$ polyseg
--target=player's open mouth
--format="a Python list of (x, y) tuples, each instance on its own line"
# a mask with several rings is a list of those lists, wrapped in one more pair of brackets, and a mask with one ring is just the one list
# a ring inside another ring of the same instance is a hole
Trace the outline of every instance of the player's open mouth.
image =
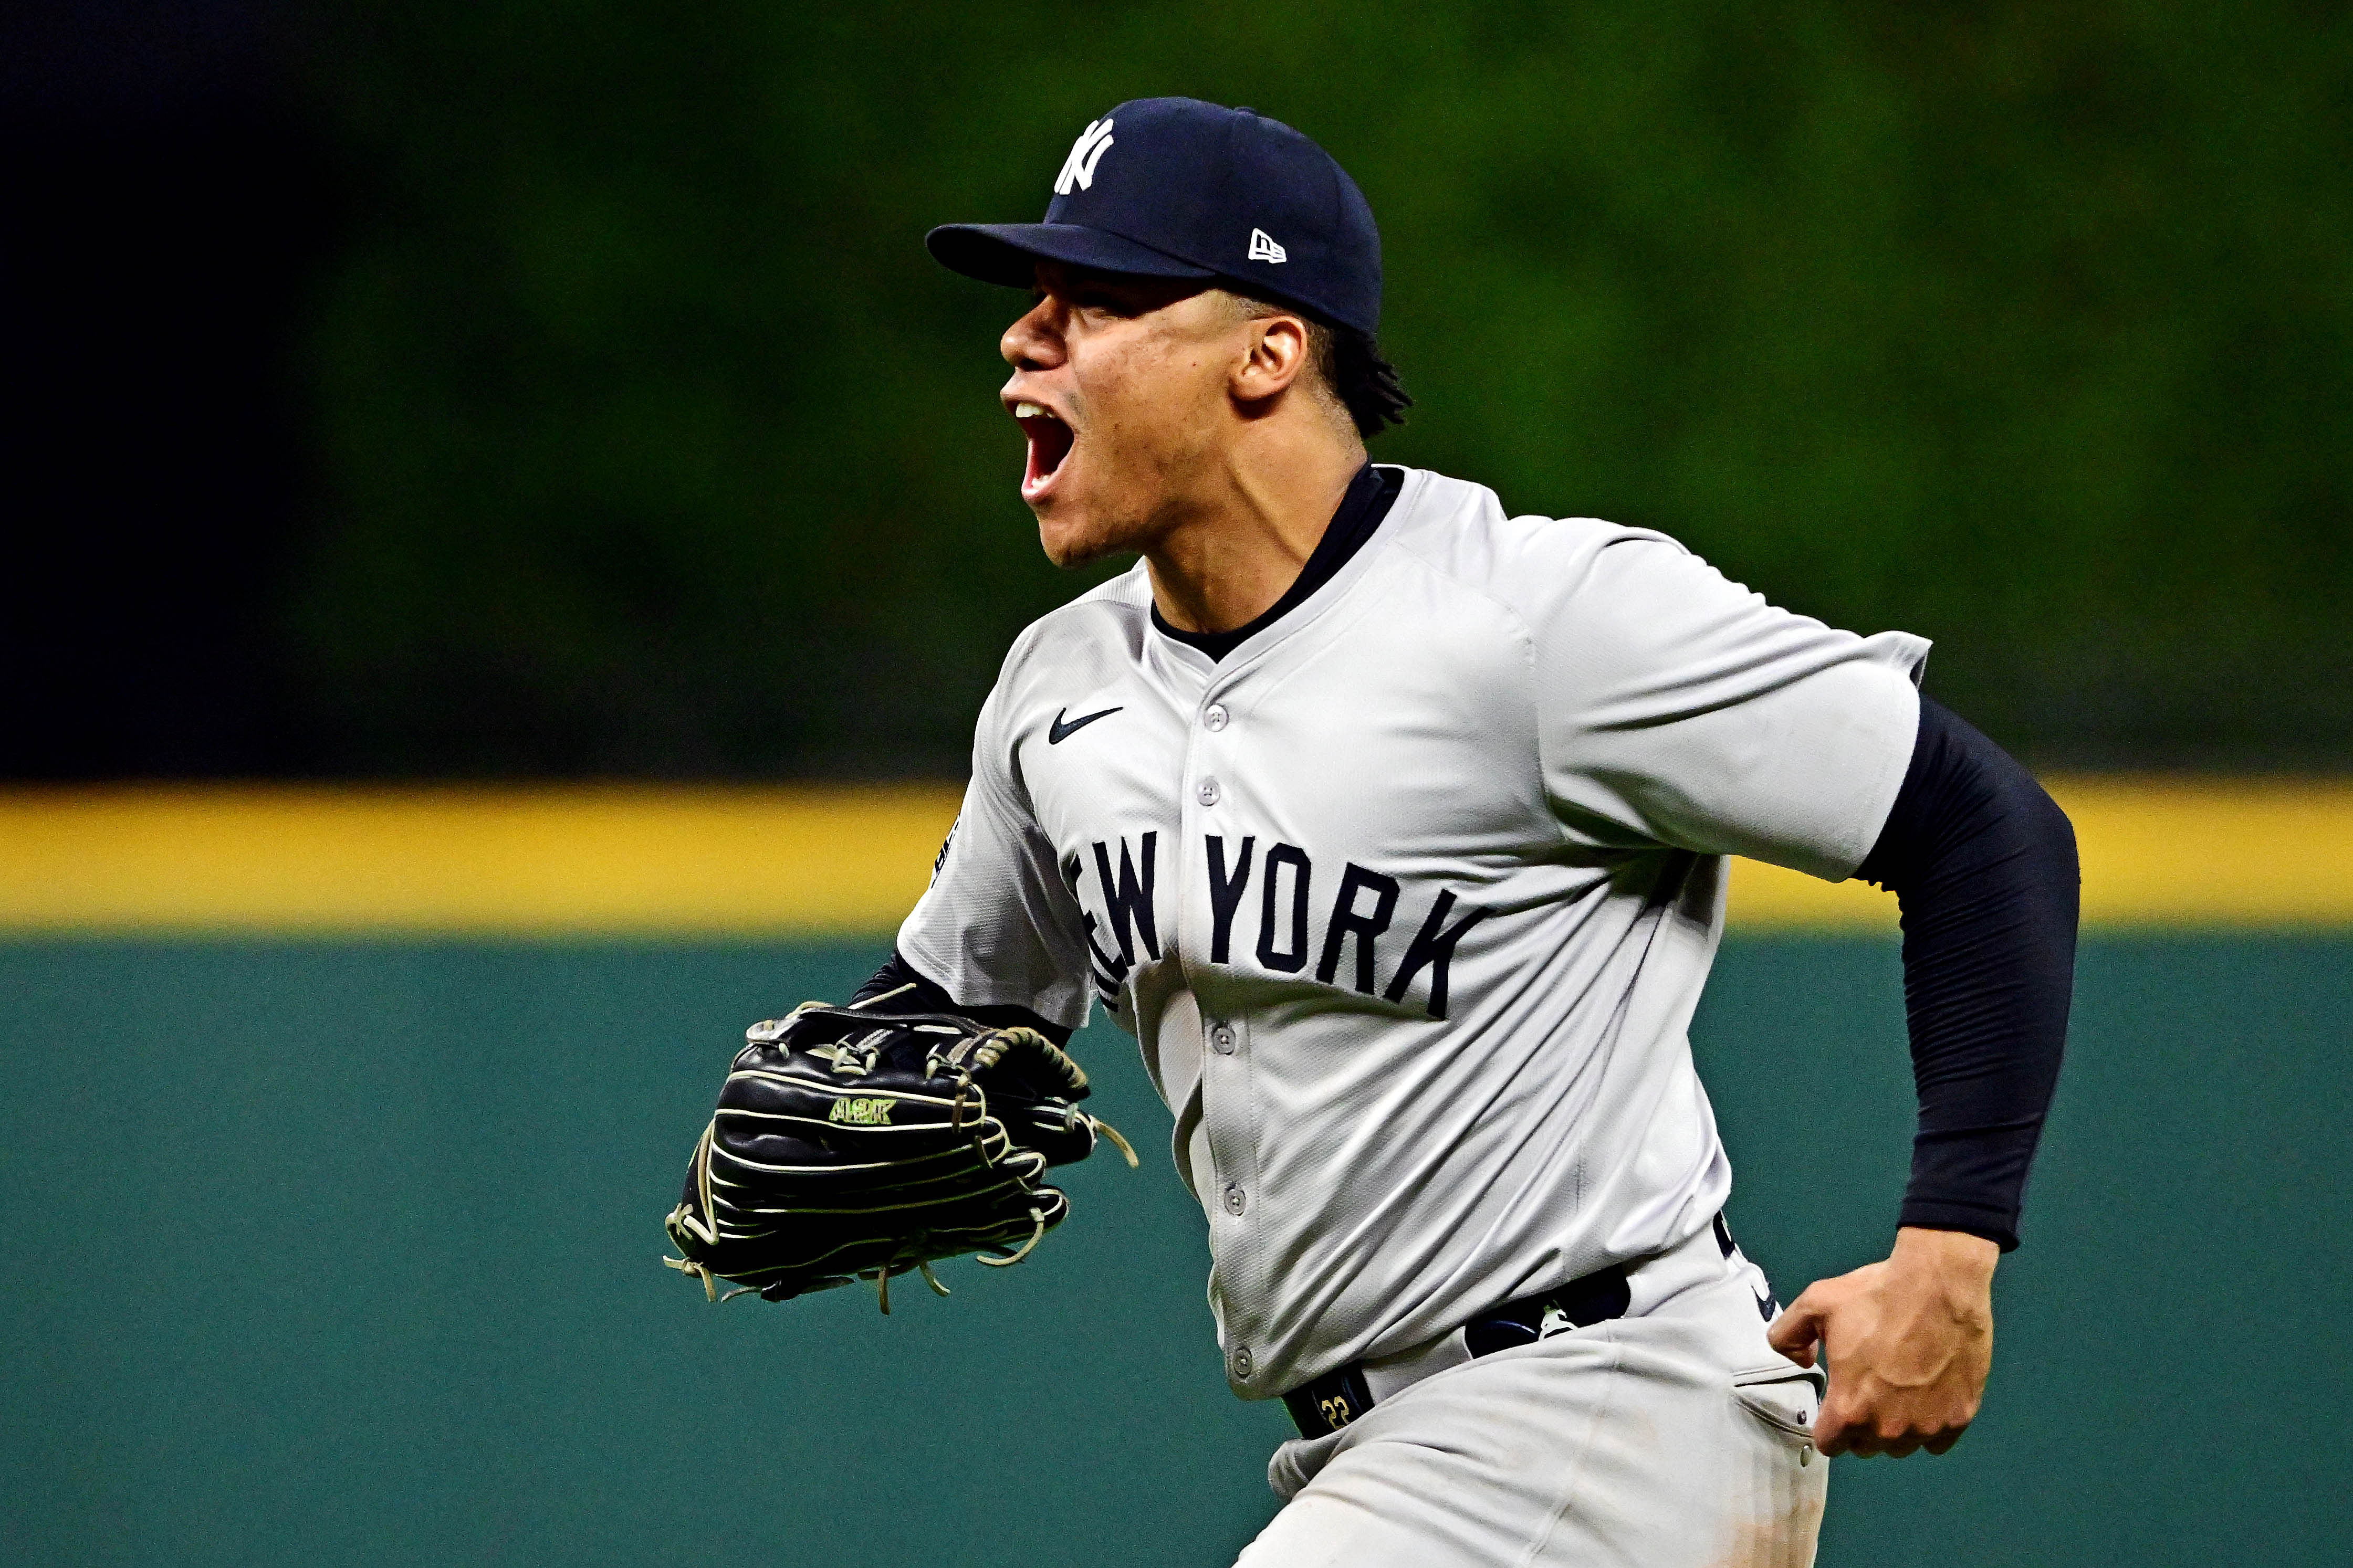
[(1014, 416), (1029, 437), (1028, 462), (1020, 490), (1026, 500), (1034, 500), (1050, 488), (1051, 480), (1071, 449), (1075, 437), (1071, 427), (1041, 405), (1025, 401), (1015, 405)]

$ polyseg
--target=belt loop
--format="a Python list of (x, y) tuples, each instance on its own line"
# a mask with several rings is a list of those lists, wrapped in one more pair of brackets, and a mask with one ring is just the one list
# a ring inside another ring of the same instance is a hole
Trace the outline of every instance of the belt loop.
[(1352, 1363), (1283, 1395), (1284, 1403), (1303, 1436), (1314, 1437), (1329, 1435), (1354, 1422), (1371, 1408), (1374, 1402), (1359, 1363)]

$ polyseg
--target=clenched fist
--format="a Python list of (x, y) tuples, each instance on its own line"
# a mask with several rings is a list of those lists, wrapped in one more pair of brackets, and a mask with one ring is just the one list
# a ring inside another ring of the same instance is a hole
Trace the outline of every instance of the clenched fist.
[(1767, 1335), (1776, 1351), (1809, 1367), (1820, 1356), (1829, 1364), (1830, 1384), (1813, 1428), (1815, 1445), (1825, 1454), (1906, 1456), (1922, 1447), (1941, 1455), (1957, 1441), (1979, 1408), (1992, 1357), (1990, 1282), (2000, 1250), (1994, 1243), (1966, 1233), (1903, 1227), (1890, 1258), (1810, 1286), (1773, 1323)]

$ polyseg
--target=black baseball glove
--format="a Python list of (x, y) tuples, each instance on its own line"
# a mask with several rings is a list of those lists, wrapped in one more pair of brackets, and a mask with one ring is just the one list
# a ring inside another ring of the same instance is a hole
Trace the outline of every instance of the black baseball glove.
[(1066, 1194), (1041, 1181), (1048, 1167), (1087, 1158), (1102, 1133), (1137, 1163), (1124, 1138), (1075, 1104), (1090, 1093), (1084, 1072), (1060, 1047), (1029, 1028), (995, 1029), (950, 1014), (884, 1016), (811, 1003), (749, 1029), (689, 1166), (682, 1199), (664, 1224), (682, 1257), (664, 1260), (716, 1293), (714, 1276), (774, 1301), (871, 1278), (888, 1312), (890, 1277), (914, 1269), (944, 1296), (930, 1263), (970, 1251), (998, 1266), (1018, 1262), (1069, 1212)]

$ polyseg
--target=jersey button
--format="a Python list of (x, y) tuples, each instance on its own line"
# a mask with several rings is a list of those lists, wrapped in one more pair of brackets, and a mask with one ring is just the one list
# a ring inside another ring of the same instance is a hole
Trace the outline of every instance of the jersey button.
[(1221, 731), (1228, 724), (1229, 718), (1229, 710), (1220, 704), (1212, 704), (1204, 712), (1204, 723), (1210, 731)]
[(1253, 1359), (1250, 1349), (1246, 1344), (1236, 1348), (1230, 1352), (1229, 1364), (1233, 1377), (1238, 1381), (1247, 1381), (1252, 1370)]
[(1247, 1196), (1240, 1185), (1229, 1184), (1225, 1189), (1223, 1196), (1224, 1205), (1230, 1215), (1240, 1216), (1247, 1207)]
[(1237, 1037), (1235, 1030), (1229, 1026), (1220, 1024), (1213, 1028), (1210, 1035), (1210, 1042), (1215, 1051), (1222, 1055), (1232, 1055), (1237, 1047)]
[(1203, 779), (1198, 787), (1197, 797), (1203, 806), (1213, 806), (1218, 804), (1221, 794), (1219, 784), (1213, 776)]

